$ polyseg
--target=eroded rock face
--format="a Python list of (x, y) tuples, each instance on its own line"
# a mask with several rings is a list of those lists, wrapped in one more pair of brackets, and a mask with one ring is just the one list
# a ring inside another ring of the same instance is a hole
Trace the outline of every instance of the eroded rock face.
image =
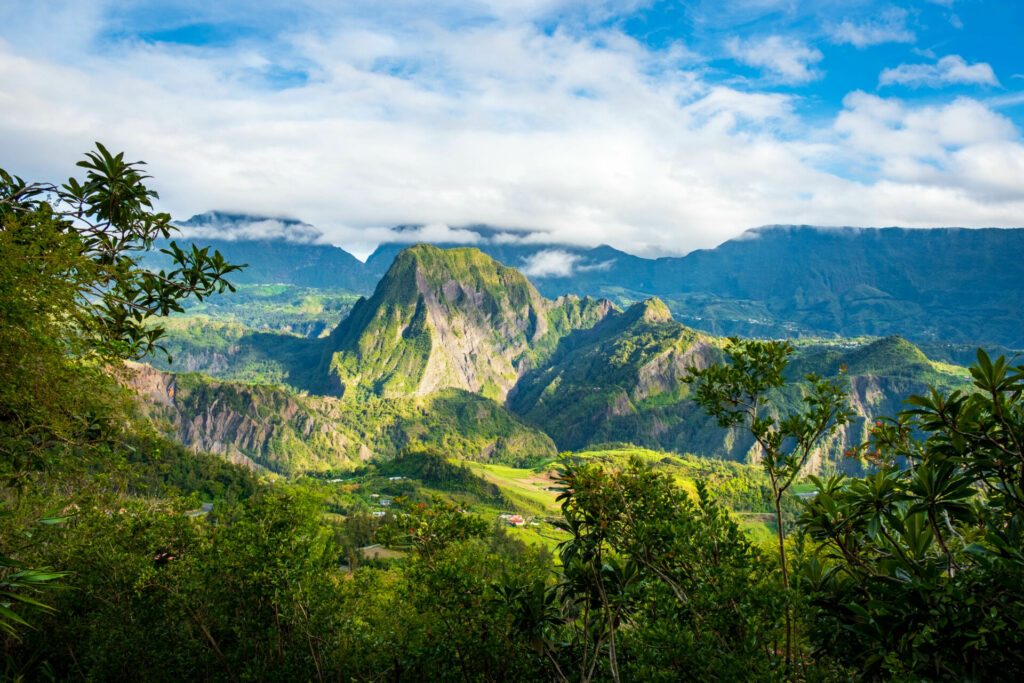
[(192, 449), (221, 455), (237, 463), (280, 471), (289, 471), (291, 463), (299, 461), (315, 469), (328, 464), (340, 465), (349, 461), (358, 447), (346, 434), (334, 428), (326, 418), (325, 407), (273, 388), (225, 383), (189, 375), (178, 375), (162, 372), (145, 365), (132, 364), (128, 386), (139, 394), (149, 413), (168, 435)]
[(194, 450), (215, 453), (240, 463), (284, 473), (350, 468), (376, 458), (390, 459), (407, 447), (443, 448), (448, 456), (513, 463), (556, 456), (556, 450), (550, 438), (519, 420), (496, 402), (466, 392), (447, 390), (425, 396), (390, 400), (373, 398), (357, 406), (337, 398), (300, 395), (279, 387), (222, 382), (195, 374), (173, 375), (142, 365), (133, 365), (128, 385), (140, 395), (144, 409), (162, 432)]
[[(607, 318), (592, 329), (573, 333), (548, 364), (526, 374), (509, 397), (511, 408), (545, 430), (562, 450), (579, 450), (594, 444), (627, 442), (650, 448), (750, 462), (760, 461), (759, 449), (745, 428), (723, 429), (691, 400), (685, 377), (692, 371), (723, 360), (725, 340), (708, 336), (673, 321), (660, 301), (648, 300)], [(871, 342), (810, 346), (794, 358), (793, 376), (785, 388), (774, 393), (766, 409), (779, 405), (783, 414), (803, 408), (804, 375), (813, 372), (848, 382), (852, 420), (826, 439), (811, 456), (807, 468), (811, 473), (832, 470), (859, 471), (861, 464), (843, 457), (846, 450), (866, 441), (871, 424), (880, 417), (898, 414), (907, 396), (927, 392), (929, 381), (958, 382), (957, 377), (940, 372), (916, 347), (900, 339), (884, 339)]]
[(458, 388), (502, 401), (523, 372), (553, 351), (559, 339), (572, 330), (593, 325), (612, 310), (611, 303), (566, 296), (555, 301), (546, 300), (520, 272), (500, 264), (476, 249), (441, 249), (419, 244), (400, 253), (370, 299), (360, 302), (332, 335), (329, 368), (343, 396), (375, 395), (385, 397), (424, 395), (446, 388)]
[(647, 398), (668, 392), (678, 391), (681, 379), (690, 371), (705, 368), (715, 359), (715, 350), (709, 338), (701, 336), (683, 348), (672, 348), (656, 356), (638, 369), (636, 385), (632, 392), (634, 401), (639, 402)]

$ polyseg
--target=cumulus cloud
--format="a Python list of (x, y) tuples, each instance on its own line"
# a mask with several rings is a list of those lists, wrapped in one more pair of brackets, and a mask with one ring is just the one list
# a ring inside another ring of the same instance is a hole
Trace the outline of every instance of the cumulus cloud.
[(911, 107), (902, 102), (859, 92), (846, 96), (844, 110), (835, 123), (835, 129), (843, 136), (849, 161), (880, 173), (886, 180), (880, 183), (883, 195), (895, 194), (902, 188), (916, 188), (923, 193), (917, 203), (922, 213), (942, 224), (935, 205), (960, 207), (961, 214), (997, 216), (1000, 206), (1024, 206), (1024, 187), (1019, 182), (1024, 165), (1024, 151), (1019, 132), (1012, 122), (970, 98), (959, 98), (946, 105)]
[(280, 240), (304, 244), (313, 244), (323, 240), (323, 234), (313, 226), (296, 220), (256, 217), (240, 215), (223, 215), (211, 213), (195, 217), (189, 221), (176, 223), (179, 232), (173, 237), (197, 240), (208, 239), (215, 239), (231, 241), (241, 241)]
[(547, 249), (535, 253), (524, 259), (522, 264), (518, 269), (528, 277), (535, 278), (562, 277), (568, 277), (572, 275), (577, 264), (582, 257), (564, 250), (554, 249)]
[(857, 22), (847, 19), (832, 27), (829, 32), (833, 41), (839, 44), (849, 44), (862, 49), (870, 46), (887, 43), (912, 43), (916, 38), (915, 33), (907, 27), (908, 12), (901, 8), (892, 7), (881, 12), (877, 18), (861, 22)]
[(983, 62), (968, 64), (960, 55), (948, 55), (940, 59), (934, 64), (903, 64), (896, 67), (883, 70), (879, 78), (879, 86), (903, 85), (915, 88), (923, 86), (937, 88), (957, 84), (998, 86), (999, 83), (991, 66)]
[[(989, 103), (966, 98), (939, 105), (923, 105), (858, 92), (847, 98), (838, 116), (803, 117), (800, 98), (761, 87), (765, 84), (713, 78), (685, 47), (650, 48), (607, 23), (589, 32), (534, 18), (610, 10), (612, 5), (570, 0), (532, 0), (528, 3), (439, 0), (410, 21), (411, 1), (339, 3), (305, 0), (301, 7), (314, 19), (287, 25), (264, 44), (241, 40), (224, 46), (177, 45), (123, 33), (117, 14), (126, 3), (68, 2), (0, 4), (0, 153), (3, 167), (31, 179), (61, 179), (96, 139), (134, 159), (146, 159), (163, 207), (180, 217), (217, 209), (268, 216), (295, 216), (316, 226), (332, 242), (364, 255), (380, 242), (397, 240), (391, 225), (420, 225), (413, 238), (474, 243), (451, 226), (483, 224), (529, 228), (506, 239), (532, 244), (612, 245), (634, 253), (658, 255), (714, 246), (754, 225), (781, 223), (888, 225), (1020, 225), (1024, 199), (1009, 178), (1017, 178), (1021, 133)], [(771, 74), (808, 79), (822, 58), (815, 48), (778, 37), (736, 43), (736, 49)], [(208, 21), (249, 14), (226, 2), (188, 5), (189, 17), (206, 11)], [(574, 271), (592, 264), (555, 257), (540, 272)], [(754, 48), (776, 45), (783, 49), (772, 60)]]
[(507, 232), (499, 232), (491, 237), (491, 243), (502, 245), (507, 244), (519, 244), (524, 242), (526, 235), (521, 233)]
[(404, 226), (391, 229), (382, 241), (404, 243), (419, 243), (424, 242), (433, 243), (474, 244), (479, 243), (483, 237), (478, 233), (469, 229), (453, 228), (443, 223), (433, 223), (428, 225), (416, 226)]
[(735, 38), (726, 41), (726, 48), (730, 55), (738, 61), (752, 67), (763, 69), (776, 79), (787, 84), (800, 84), (812, 81), (821, 77), (823, 73), (812, 67), (823, 59), (823, 53), (795, 39), (775, 35), (745, 41)]

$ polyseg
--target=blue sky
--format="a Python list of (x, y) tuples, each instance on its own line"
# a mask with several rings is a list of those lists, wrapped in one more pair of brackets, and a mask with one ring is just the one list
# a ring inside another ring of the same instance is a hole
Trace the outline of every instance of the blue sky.
[(305, 2), (47, 0), (0, 5), (0, 165), (29, 178), (59, 178), (96, 139), (149, 162), (165, 207), (181, 218), (210, 208), (296, 217), (315, 224), (329, 240), (362, 253), (392, 236), (389, 225), (424, 223), (423, 237), (476, 240), (457, 226), (480, 222), (530, 229), (529, 241), (611, 245), (646, 255), (678, 253), (713, 245), (762, 224), (1024, 226), (1024, 51), (1024, 3), (1007, 0), (919, 0), (902, 2), (762, 0), (677, 1), (481, 0)]

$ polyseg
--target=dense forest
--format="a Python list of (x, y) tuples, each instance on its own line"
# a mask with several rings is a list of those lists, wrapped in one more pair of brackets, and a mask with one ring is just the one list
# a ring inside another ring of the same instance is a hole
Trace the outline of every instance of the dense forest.
[[(743, 432), (762, 454), (755, 467), (616, 445), (558, 455), (543, 438), (544, 462), (518, 461), (550, 489), (555, 508), (546, 508), (531, 489), (497, 485), (523, 471), (491, 462), (451, 461), (455, 440), (410, 441), (405, 449), (338, 471), (276, 471), (193, 451), (169, 440), (130, 391), (135, 361), (161, 352), (166, 316), (226, 291), (239, 268), (216, 251), (176, 246), (169, 215), (157, 212), (143, 167), (99, 146), (79, 164), (85, 177), (49, 186), (0, 172), (0, 622), (5, 678), (29, 680), (612, 680), (1017, 680), (1024, 663), (1024, 367), (979, 351), (966, 388), (943, 387), (909, 399), (909, 408), (869, 425), (866, 443), (849, 447), (845, 456), (866, 463), (863, 476), (804, 477), (809, 458), (854, 416), (842, 383), (855, 367), (839, 360), (831, 373), (813, 374), (831, 362), (826, 351), (794, 378), (797, 350), (787, 342), (731, 339), (708, 364), (685, 378), (695, 404), (718, 426)], [(600, 329), (560, 356), (567, 378), (588, 358), (643, 351), (600, 343)], [(447, 421), (456, 433), (480, 407), (456, 392), (446, 398), (464, 418)], [(169, 265), (158, 271), (143, 269), (140, 259), (159, 242)], [(527, 542), (519, 521), (550, 531), (550, 543)], [(768, 535), (748, 534), (741, 510), (762, 516)], [(653, 345), (666, 319), (640, 311)], [(508, 417), (484, 411), (495, 431), (519, 429)], [(409, 431), (414, 409), (387, 419)], [(207, 379), (184, 387), (194, 395), (213, 390)], [(530, 299), (534, 309), (551, 315), (552, 304)], [(331, 410), (359, 409), (352, 397)]]

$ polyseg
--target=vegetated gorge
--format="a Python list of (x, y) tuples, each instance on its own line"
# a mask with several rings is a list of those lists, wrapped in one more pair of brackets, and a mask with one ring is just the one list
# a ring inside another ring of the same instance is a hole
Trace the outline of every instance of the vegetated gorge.
[[(345, 468), (378, 456), (390, 457), (410, 446), (445, 446), (458, 458), (520, 465), (552, 457), (555, 452), (613, 443), (754, 463), (758, 459), (753, 437), (739, 428), (723, 429), (689, 398), (688, 372), (722, 360), (728, 340), (678, 324), (663, 301), (655, 297), (621, 308), (608, 300), (568, 294), (553, 300), (544, 298), (525, 276), (475, 249), (417, 245), (400, 251), (370, 297), (358, 300), (337, 327), (324, 337), (301, 337), (285, 331), (257, 331), (232, 322), (222, 324), (197, 315), (173, 319), (165, 342), (174, 362), (156, 356), (151, 363), (168, 372), (180, 365), (199, 375), (138, 376), (143, 393), (183, 443), (287, 473)], [(875, 418), (897, 413), (904, 398), (934, 386), (949, 390), (970, 384), (967, 369), (931, 359), (905, 338), (801, 340), (787, 373), (792, 381), (772, 399), (782, 412), (800, 405), (803, 377), (809, 373), (847, 380), (856, 417), (818, 447), (809, 472), (860, 471), (860, 462), (843, 457), (846, 451), (864, 441)]]
[[(477, 245), (384, 244), (364, 263), (324, 241), (313, 226), (283, 219), (284, 236), (252, 240), (243, 229), (260, 217), (210, 212), (175, 226), (151, 207), (145, 175), (101, 146), (86, 158), (81, 185), (34, 185), (0, 173), (0, 344), (0, 441), (4, 462), (0, 613), (6, 678), (108, 680), (1017, 680), (1024, 667), (1024, 373), (1013, 350), (1024, 347), (1024, 230), (762, 228), (712, 249), (679, 258), (643, 259), (613, 249), (520, 243), (513, 229), (468, 225)], [(527, 278), (533, 259), (547, 251), (569, 260), (568, 275)]]

